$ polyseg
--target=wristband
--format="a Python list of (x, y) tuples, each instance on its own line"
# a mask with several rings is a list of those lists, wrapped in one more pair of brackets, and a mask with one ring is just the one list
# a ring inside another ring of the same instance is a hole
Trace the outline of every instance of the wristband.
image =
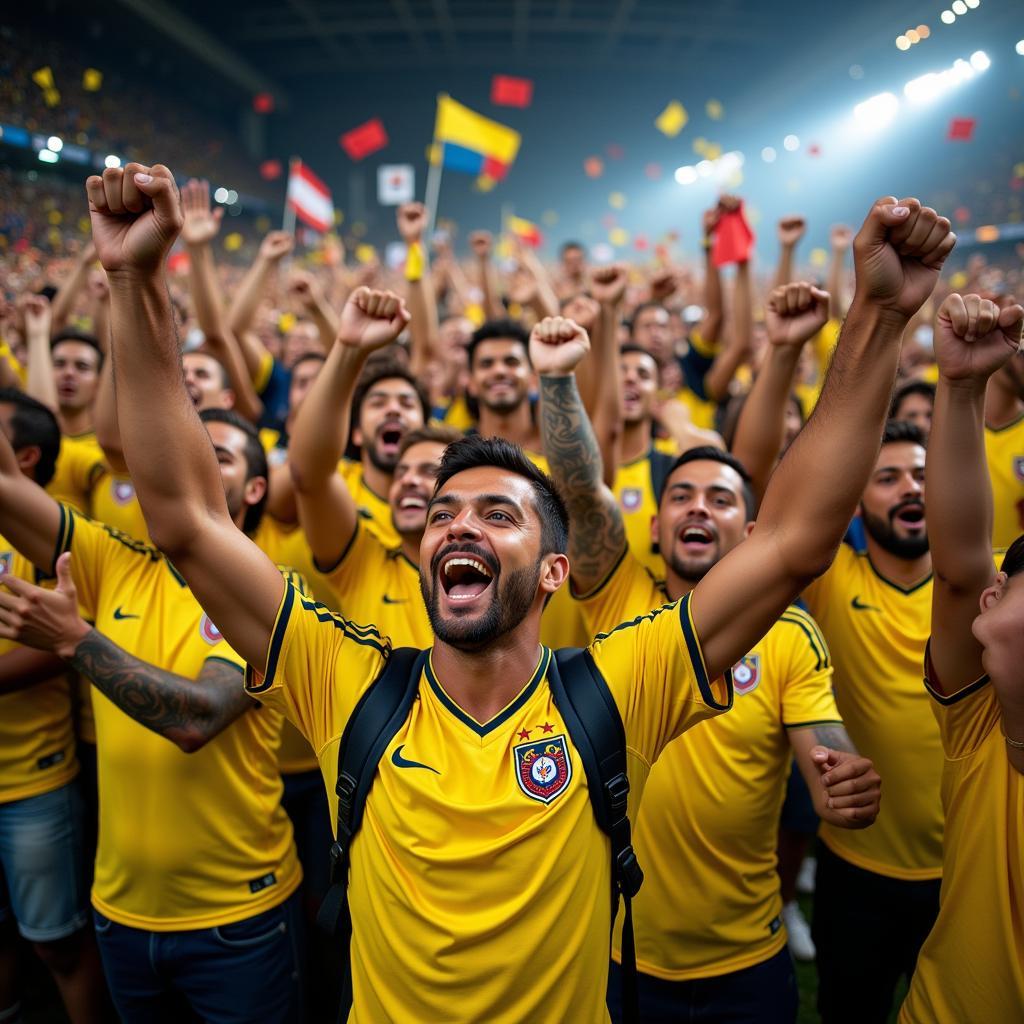
[(405, 277), (408, 282), (415, 282), (421, 280), (423, 276), (425, 268), (425, 257), (424, 248), (422, 242), (416, 242), (409, 245), (407, 255), (405, 267)]

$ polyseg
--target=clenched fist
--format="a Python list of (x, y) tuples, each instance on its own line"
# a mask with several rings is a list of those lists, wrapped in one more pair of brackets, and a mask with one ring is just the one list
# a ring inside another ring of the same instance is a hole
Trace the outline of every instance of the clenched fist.
[(591, 294), (593, 298), (603, 305), (612, 306), (618, 305), (623, 299), (628, 281), (627, 267), (623, 264), (618, 263), (594, 269), (591, 275)]
[(492, 248), (492, 237), (490, 232), (479, 230), (471, 233), (469, 237), (470, 246), (474, 254), (479, 260), (484, 261), (490, 259)]
[(340, 323), (336, 340), (338, 344), (367, 352), (386, 346), (395, 340), (411, 318), (402, 298), (392, 292), (373, 290), (364, 286), (356, 289), (349, 297), (342, 311)]
[(131, 161), (123, 168), (106, 168), (101, 176), (90, 176), (86, 182), (93, 236), (98, 258), (108, 274), (136, 273), (151, 274), (161, 266), (182, 228), (183, 216), (178, 190), (170, 170), (164, 165), (145, 166)]
[(805, 234), (806, 228), (806, 221), (804, 217), (797, 215), (790, 215), (780, 219), (777, 226), (778, 240), (782, 246), (791, 247), (795, 246)]
[(276, 262), (289, 254), (294, 249), (294, 237), (287, 231), (271, 231), (265, 237), (261, 243), (259, 250), (259, 258), (269, 262)]
[(1024, 327), (1024, 308), (1012, 300), (1001, 309), (992, 301), (973, 294), (962, 296), (953, 292), (944, 300), (936, 316), (934, 334), (934, 351), (940, 374), (946, 380), (973, 380), (982, 385), (1012, 357), (1021, 351), (1022, 331)]
[(827, 321), (830, 297), (828, 293), (807, 282), (795, 282), (775, 288), (770, 295), (765, 307), (767, 331), (770, 343), (777, 346), (801, 346), (821, 329)]
[(397, 224), (400, 235), (408, 246), (420, 242), (428, 221), (427, 208), (421, 203), (415, 202), (404, 204), (398, 207), (396, 215)]
[(586, 331), (575, 321), (559, 316), (542, 319), (532, 330), (529, 341), (529, 354), (533, 368), (540, 376), (564, 376), (572, 373), (590, 349), (590, 340)]

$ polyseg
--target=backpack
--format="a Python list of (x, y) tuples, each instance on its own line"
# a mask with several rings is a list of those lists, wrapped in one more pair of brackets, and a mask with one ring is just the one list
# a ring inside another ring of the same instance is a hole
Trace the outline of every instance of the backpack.
[[(625, 731), (613, 698), (589, 652), (575, 647), (555, 651), (548, 668), (548, 682), (573, 744), (583, 763), (596, 823), (611, 841), (612, 862), (611, 893), (613, 925), (620, 897), (625, 903), (621, 958), (623, 1023), (634, 1024), (640, 1020), (631, 903), (644, 878), (633, 849), (627, 808), (628, 788)], [(350, 953), (351, 923), (347, 897), (350, 846), (361, 825), (365, 804), (383, 752), (407, 718), (419, 688), (419, 682), (428, 651), (396, 647), (378, 677), (359, 700), (340, 740), (336, 790), (338, 797), (337, 837), (330, 850), (330, 887), (317, 918), (322, 930), (342, 938), (346, 953), (339, 1022), (346, 1021), (352, 1002)]]

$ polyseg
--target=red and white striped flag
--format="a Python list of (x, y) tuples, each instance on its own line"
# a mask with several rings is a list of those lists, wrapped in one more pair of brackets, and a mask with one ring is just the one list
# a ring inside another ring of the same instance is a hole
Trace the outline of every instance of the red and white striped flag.
[(291, 162), (286, 197), (287, 204), (305, 224), (322, 233), (326, 232), (333, 226), (334, 212), (330, 190), (312, 171), (299, 160)]

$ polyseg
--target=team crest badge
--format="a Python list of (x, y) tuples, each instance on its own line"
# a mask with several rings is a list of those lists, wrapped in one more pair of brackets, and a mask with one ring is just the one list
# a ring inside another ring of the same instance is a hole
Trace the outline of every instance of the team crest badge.
[(571, 780), (572, 767), (565, 736), (560, 735), (538, 741), (519, 744), (513, 748), (517, 781), (523, 792), (529, 797), (548, 805), (565, 790)]
[(13, 563), (13, 552), (9, 551), (0, 552), (0, 576), (11, 572)]
[(626, 488), (622, 491), (621, 498), (621, 504), (624, 510), (628, 512), (633, 512), (640, 508), (642, 500), (642, 491), (638, 488)]
[(732, 668), (732, 673), (734, 693), (741, 696), (749, 693), (758, 687), (760, 676), (760, 654), (749, 654)]
[(1018, 480), (1024, 481), (1024, 456), (1016, 456), (1014, 459), (1014, 472)]
[(122, 506), (128, 504), (134, 498), (135, 494), (134, 487), (130, 481), (117, 480), (112, 482), (112, 497), (115, 503)]
[(212, 646), (220, 642), (223, 638), (222, 634), (206, 614), (203, 613), (199, 626), (199, 631), (203, 640)]

